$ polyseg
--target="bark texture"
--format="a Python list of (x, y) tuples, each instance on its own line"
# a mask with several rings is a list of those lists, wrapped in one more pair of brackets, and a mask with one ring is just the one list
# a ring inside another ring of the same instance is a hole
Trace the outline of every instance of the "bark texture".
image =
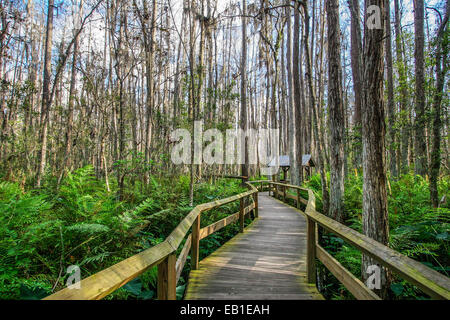
[(425, 128), (425, 77), (424, 54), (424, 44), (425, 40), (424, 27), (424, 0), (414, 0), (414, 14), (415, 36), (415, 49), (414, 53), (415, 57), (415, 110), (416, 114), (415, 123), (415, 173), (424, 177), (427, 172), (427, 158), (426, 151)]
[[(368, 236), (383, 244), (388, 245), (389, 232), (387, 203), (385, 157), (385, 122), (383, 85), (384, 61), (383, 52), (384, 30), (385, 0), (365, 0), (366, 12), (369, 5), (377, 5), (380, 9), (382, 29), (369, 29), (365, 22), (364, 56), (364, 92), (362, 108), (362, 131), (363, 153), (363, 233)], [(381, 288), (377, 292), (381, 297), (385, 297), (389, 286), (386, 270), (370, 257), (363, 255), (362, 260), (362, 273), (364, 281), (368, 278), (367, 268), (371, 265), (378, 265), (381, 270)]]
[(446, 5), (446, 12), (438, 30), (437, 39), (436, 38), (437, 44), (435, 63), (436, 89), (433, 99), (433, 130), (431, 158), (430, 173), (430, 190), (431, 202), (434, 207), (439, 207), (439, 197), (437, 184), (441, 163), (441, 128), (442, 124), (441, 117), (441, 106), (445, 81), (445, 77), (448, 67), (447, 63), (448, 57), (448, 32), (446, 32), (450, 11), (450, 1), (447, 0)]
[(340, 31), (339, 10), (339, 4), (337, 0), (326, 0), (327, 21), (328, 25), (327, 31), (328, 45), (328, 97), (330, 137), (330, 201), (329, 216), (338, 221), (343, 223), (343, 206), (344, 184), (344, 135), (345, 125), (342, 95), (342, 81)]

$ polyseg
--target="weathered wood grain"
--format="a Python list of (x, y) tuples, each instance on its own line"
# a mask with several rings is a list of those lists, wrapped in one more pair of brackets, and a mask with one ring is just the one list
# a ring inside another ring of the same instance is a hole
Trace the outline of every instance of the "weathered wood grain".
[[(237, 212), (224, 218), (212, 224), (200, 229), (200, 240), (205, 238), (213, 233), (214, 233), (228, 225), (235, 222), (239, 220), (239, 218), (240, 212)], [(244, 209), (244, 216), (249, 214), (251, 210), (255, 209), (255, 204), (253, 203), (245, 208)]]
[(307, 282), (312, 284), (316, 283), (316, 262), (315, 264), (316, 256), (316, 224), (311, 218), (307, 217)]
[[(226, 204), (251, 196), (258, 191), (252, 184), (246, 183), (250, 190), (234, 196), (200, 205), (196, 206), (179, 224), (163, 242), (120, 262), (85, 279), (80, 282), (81, 288), (76, 290), (68, 288), (63, 289), (43, 299), (46, 300), (90, 300), (101, 299), (119, 288), (140, 275), (146, 271), (151, 267), (163, 262), (169, 264), (170, 269), (167, 274), (170, 278), (168, 284), (168, 291), (162, 295), (166, 298), (171, 298), (173, 284), (179, 277), (176, 267), (176, 258), (174, 255), (184, 238), (196, 219), (199, 218), (201, 213)], [(193, 245), (195, 239), (191, 239)], [(172, 255), (169, 260), (166, 260)]]
[(199, 251), (200, 231), (201, 215), (200, 216), (199, 214), (192, 225), (192, 230), (191, 257), (191, 269), (195, 271), (198, 267), (199, 259)]
[(180, 277), (186, 261), (191, 247), (192, 235), (189, 235), (187, 238), (179, 257), (178, 258), (176, 264), (176, 281), (177, 283)]
[(294, 200), (294, 201), (298, 201), (299, 198), (300, 200), (300, 202), (306, 205), (308, 204), (308, 200), (302, 198), (291, 194), (286, 192), (286, 194), (283, 192), (278, 191), (278, 195), (287, 198)]
[[(327, 230), (337, 235), (345, 241), (359, 249), (364, 253), (371, 256), (379, 262), (405, 279), (420, 288), (431, 297), (437, 299), (450, 299), (450, 279), (447, 277), (421, 263), (410, 258), (342, 224), (324, 215), (317, 212), (313, 206), (312, 201), (310, 201), (305, 211), (305, 214)], [(309, 196), (313, 201), (314, 197), (313, 192), (309, 190)]]
[(279, 183), (279, 182), (270, 181), (270, 184), (275, 185), (281, 186), (285, 186), (292, 189), (297, 189), (302, 190), (308, 192), (309, 190), (309, 189), (301, 187), (295, 185)]
[(191, 272), (186, 293), (185, 299), (323, 299), (314, 286), (308, 285), (306, 281), (306, 220), (299, 212), (288, 207), (262, 193), (258, 196), (259, 208), (259, 219), (255, 220), (244, 232), (237, 235), (208, 257), (200, 262), (199, 269)]
[[(306, 216), (327, 230), (335, 234), (364, 253), (375, 259), (380, 263), (410, 282), (420, 288), (431, 297), (437, 299), (450, 299), (450, 279), (447, 277), (419, 262), (407, 257), (376, 241), (336, 221), (320, 213), (315, 210), (315, 198), (314, 193), (310, 190), (306, 189), (308, 191), (308, 203), (305, 212)], [(305, 189), (291, 185), (285, 185), (292, 189), (305, 190)], [(274, 182), (269, 183), (276, 186), (283, 186), (283, 184)]]
[(381, 300), (381, 298), (377, 295), (365, 285), (362, 281), (357, 278), (343, 266), (323, 248), (319, 245), (316, 245), (316, 256), (337, 279), (351, 292), (356, 299), (361, 300)]
[(167, 242), (163, 242), (138, 254), (124, 260), (81, 281), (80, 283), (81, 289), (75, 289), (65, 288), (43, 299), (45, 300), (97, 300), (102, 298), (114, 291), (141, 274), (153, 266), (156, 265), (173, 252), (173, 248)]
[(242, 197), (240, 200), (239, 223), (240, 231), (242, 234), (244, 231), (244, 200)]
[[(269, 181), (269, 190), (273, 191), (275, 197), (281, 195), (283, 200), (288, 198), (308, 204), (304, 213), (309, 222), (307, 229), (304, 217), (296, 210), (264, 194), (258, 199), (256, 188), (247, 182), (250, 190), (238, 195), (197, 206), (186, 216), (164, 242), (120, 262), (81, 281), (81, 289), (77, 290), (66, 288), (44, 299), (100, 299), (132, 280), (153, 266), (158, 264), (158, 298), (163, 299), (175, 299), (175, 288), (191, 247), (202, 238), (222, 228), (232, 222), (240, 220), (242, 227), (242, 217), (254, 209), (260, 202), (260, 210), (255, 210), (255, 216), (261, 215), (245, 233), (241, 233), (228, 242), (200, 264), (199, 269), (191, 271), (186, 299), (323, 299), (314, 286), (306, 282), (313, 282), (315, 257), (320, 259), (331, 272), (359, 299), (374, 299), (378, 298), (344, 268), (330, 255), (316, 243), (317, 235), (316, 224), (337, 235), (363, 252), (369, 255), (407, 280), (416, 285), (433, 298), (450, 299), (450, 279), (418, 262), (403, 255), (319, 213), (315, 209), (315, 197), (311, 190), (291, 185)], [(201, 213), (237, 200), (241, 203), (241, 211), (200, 230), (200, 221)], [(192, 225), (193, 234), (188, 237), (177, 261), (175, 253)], [(252, 197), (254, 202), (245, 208), (243, 198)], [(301, 199), (299, 190), (308, 191), (308, 200)], [(286, 193), (286, 189), (297, 189), (297, 196)], [(198, 255), (198, 245), (197, 250), (193, 250), (193, 256)], [(308, 260), (309, 272), (305, 272)]]
[(175, 254), (169, 254), (158, 266), (157, 296), (158, 300), (176, 300), (176, 258)]

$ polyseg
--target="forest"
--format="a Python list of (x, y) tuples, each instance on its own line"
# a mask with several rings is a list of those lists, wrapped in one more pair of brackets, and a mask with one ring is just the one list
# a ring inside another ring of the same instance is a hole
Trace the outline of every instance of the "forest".
[[(449, 0), (83, 0), (0, 0), (0, 299), (39, 300), (66, 287), (69, 266), (78, 266), (83, 279), (164, 241), (195, 206), (239, 194), (247, 190), (240, 180), (287, 180), (282, 170), (272, 176), (265, 173), (261, 145), (243, 137), (241, 164), (213, 160), (227, 145), (220, 141), (213, 152), (206, 146), (224, 132), (277, 130), (267, 149), (273, 154), (289, 157), (288, 183), (310, 189), (315, 195), (319, 212), (448, 277), (450, 273), (450, 147), (448, 138), (449, 74)], [(331, 233), (323, 232), (319, 240), (323, 248), (358, 278), (367, 281), (365, 270), (375, 261)], [(104, 299), (156, 300), (158, 270), (154, 266)], [(380, 297), (393, 300), (430, 299), (422, 290), (382, 267)], [(316, 287), (327, 300), (346, 300), (356, 298), (319, 262)], [(200, 258), (207, 257), (239, 232), (239, 225), (229, 225), (201, 241)], [(239, 210), (239, 203), (231, 203), (203, 214), (201, 225), (206, 226)], [(188, 133), (187, 161), (176, 163), (173, 150), (180, 142), (176, 129)], [(187, 262), (176, 288), (177, 299), (183, 298), (191, 269)], [(198, 147), (211, 152), (213, 161), (195, 160)], [(195, 143), (196, 123), (202, 123), (203, 141)], [(309, 154), (314, 164), (307, 172), (301, 160)]]

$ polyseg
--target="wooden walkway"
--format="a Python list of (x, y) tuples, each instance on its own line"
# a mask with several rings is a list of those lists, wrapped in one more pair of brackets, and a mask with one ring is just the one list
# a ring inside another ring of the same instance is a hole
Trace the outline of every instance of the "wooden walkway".
[(289, 207), (271, 197), (266, 193), (259, 193), (259, 218), (241, 234), (239, 234), (225, 244), (212, 254), (200, 262), (199, 269), (191, 271), (185, 297), (186, 300), (205, 299), (292, 299), (313, 300), (324, 299), (314, 286), (306, 283), (306, 219), (299, 211)]

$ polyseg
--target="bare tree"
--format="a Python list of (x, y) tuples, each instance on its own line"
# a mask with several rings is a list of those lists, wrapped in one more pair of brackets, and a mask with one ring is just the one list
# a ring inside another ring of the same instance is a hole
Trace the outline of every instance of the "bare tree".
[[(240, 71), (241, 73), (241, 114), (240, 125), (242, 130), (246, 131), (248, 127), (247, 110), (247, 98), (246, 94), (247, 86), (246, 64), (247, 58), (247, 39), (246, 30), (247, 0), (243, 0), (242, 11), (242, 50)], [(249, 173), (248, 165), (249, 161), (248, 146), (248, 138), (245, 136), (243, 145), (244, 161), (241, 166), (241, 175), (247, 177), (248, 177)]]
[(41, 113), (41, 135), (40, 158), (36, 180), (36, 186), (40, 188), (42, 177), (43, 177), (46, 163), (47, 141), (47, 137), (50, 103), (51, 105), (50, 96), (50, 88), (51, 66), (53, 24), (54, 0), (48, 0), (47, 22), (44, 64), (43, 87)]
[(302, 160), (303, 151), (301, 131), (302, 127), (302, 119), (303, 115), (301, 103), (300, 72), (300, 63), (299, 59), (300, 55), (300, 12), (299, 14), (300, 7), (297, 2), (294, 11), (294, 24), (293, 47), (293, 61), (292, 65), (293, 75), (294, 110), (295, 118), (295, 147), (296, 155), (294, 160), (298, 163), (297, 172), (294, 174), (298, 176), (298, 182), (299, 186), (303, 181)]
[[(295, 124), (296, 114), (294, 106), (293, 95), (293, 77), (292, 48), (292, 28), (291, 9), (289, 5), (285, 7), (287, 25), (286, 52), (287, 83), (288, 91), (287, 99), (288, 103), (289, 115), (288, 131), (289, 149), (289, 154), (291, 161), (291, 183), (295, 185), (295, 184), (299, 184), (299, 166), (298, 162), (301, 160), (297, 160), (296, 153), (297, 148), (296, 143), (296, 129)], [(287, 5), (292, 1), (286, 0), (286, 5)], [(301, 163), (300, 166), (301, 169)]]

